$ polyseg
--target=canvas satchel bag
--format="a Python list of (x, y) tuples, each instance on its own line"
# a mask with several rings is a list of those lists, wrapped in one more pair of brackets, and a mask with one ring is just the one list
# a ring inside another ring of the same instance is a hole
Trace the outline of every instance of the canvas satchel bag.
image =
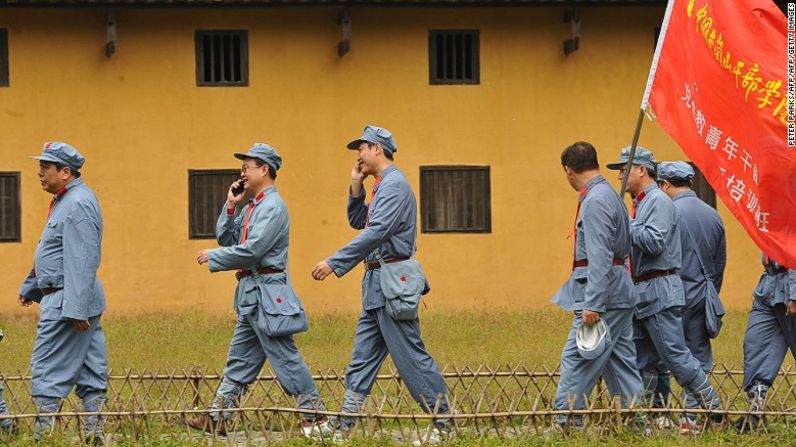
[(410, 259), (389, 263), (385, 262), (379, 250), (376, 254), (377, 259), (380, 264), (380, 286), (386, 300), (385, 308), (388, 314), (395, 320), (401, 321), (417, 319), (419, 303), (426, 288), (426, 279), (425, 274), (420, 264), (415, 257), (416, 237)]
[[(257, 325), (270, 337), (278, 337), (291, 335), (308, 330), (308, 321), (301, 301), (293, 288), (290, 271), (287, 270), (287, 284), (258, 284), (260, 295)], [(286, 258), (286, 266), (288, 261)]]

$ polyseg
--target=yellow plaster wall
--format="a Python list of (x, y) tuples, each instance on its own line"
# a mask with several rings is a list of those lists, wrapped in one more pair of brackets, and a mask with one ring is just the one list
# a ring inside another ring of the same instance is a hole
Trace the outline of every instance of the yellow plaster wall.
[[(83, 176), (100, 198), (106, 224), (100, 275), (107, 288), (110, 313), (197, 308), (212, 311), (229, 311), (235, 281), (231, 273), (211, 274), (194, 262), (197, 250), (214, 246), (214, 241), (188, 239), (187, 170), (238, 167), (231, 154), (261, 140), (276, 146), (285, 160), (277, 182), (292, 214), (291, 260), (294, 282), (309, 312), (358, 309), (361, 268), (340, 279), (316, 283), (309, 276), (312, 266), (354, 237), (345, 217), (347, 184), (354, 155), (343, 144), (358, 134), (365, 122), (385, 126), (395, 134), (400, 149), (395, 160), (418, 192), (419, 166), (439, 164), (491, 165), (492, 234), (420, 234), (419, 255), (434, 290), (426, 301), (432, 310), (543, 307), (568, 274), (572, 240), (567, 240), (577, 199), (560, 170), (559, 155), (564, 146), (582, 138), (596, 144), (603, 164), (617, 157), (619, 149), (630, 140), (653, 49), (653, 30), (663, 16), (660, 8), (585, 8), (580, 50), (565, 58), (561, 43), (569, 37), (569, 26), (562, 22), (563, 8), (445, 9), (352, 9), (353, 37), (351, 53), (339, 59), (335, 51), (340, 36), (336, 8), (179, 10), (145, 9), (117, 11), (118, 49), (110, 60), (104, 56), (104, 11), (87, 9), (0, 9), (0, 26), (9, 29), (11, 87), (0, 89), (0, 170), (22, 171), (22, 243), (0, 243), (0, 284), (5, 284), (0, 312), (13, 310), (18, 284), (30, 266), (50, 198), (38, 187), (36, 162), (29, 160), (47, 140), (68, 140), (88, 158)], [(195, 85), (194, 36), (195, 29), (249, 29), (250, 86), (245, 88), (200, 88)], [(481, 85), (433, 86), (428, 84), (427, 31), (433, 29), (480, 28)], [(746, 307), (759, 270), (757, 249), (723, 206), (719, 207), (728, 230), (729, 260), (723, 297), (730, 308)], [(683, 158), (682, 152), (656, 124), (646, 122), (640, 141), (663, 159)]]

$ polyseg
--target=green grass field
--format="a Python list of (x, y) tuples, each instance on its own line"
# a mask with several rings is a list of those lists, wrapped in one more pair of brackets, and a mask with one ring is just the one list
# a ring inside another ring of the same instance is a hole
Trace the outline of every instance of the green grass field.
[[(423, 337), (429, 350), (441, 366), (473, 366), (484, 364), (496, 367), (517, 364), (555, 366), (571, 324), (571, 315), (555, 308), (536, 311), (504, 313), (458, 312), (448, 314), (428, 313), (421, 316)], [(118, 373), (127, 368), (146, 370), (189, 369), (193, 367), (218, 371), (223, 368), (228, 344), (234, 327), (233, 314), (218, 315), (191, 313), (176, 314), (149, 314), (105, 317), (102, 322), (106, 333), (111, 369)], [(310, 315), (310, 330), (297, 336), (297, 343), (312, 370), (343, 369), (349, 361), (353, 335), (358, 315), (350, 314)], [(0, 324), (7, 336), (0, 346), (1, 370), (7, 373), (27, 370), (35, 332), (37, 314), (32, 313), (0, 316)], [(742, 344), (747, 314), (740, 312), (731, 312), (726, 316), (722, 334), (714, 343), (714, 356), (717, 363), (726, 363), (741, 369), (743, 359)]]
[[(428, 348), (441, 367), (459, 368), (486, 365), (493, 368), (509, 369), (517, 365), (555, 367), (571, 323), (571, 315), (551, 308), (538, 311), (503, 313), (464, 312), (423, 314), (421, 318), (423, 335)], [(232, 314), (216, 315), (193, 313), (175, 314), (115, 315), (102, 319), (107, 336), (110, 364), (114, 374), (121, 374), (127, 369), (142, 371), (190, 370), (194, 368), (214, 372), (223, 370), (227, 346), (235, 324)], [(597, 437), (528, 436), (512, 439), (461, 437), (450, 445), (471, 446), (521, 445), (534, 446), (576, 445), (655, 446), (692, 445), (700, 446), (727, 445), (796, 445), (796, 433), (780, 427), (765, 435), (743, 436), (710, 431), (697, 438), (684, 438), (677, 435), (668, 435), (645, 439), (629, 433)], [(313, 372), (331, 370), (342, 372), (349, 360), (357, 314), (310, 315), (311, 330), (297, 337), (297, 343)], [(0, 325), (6, 333), (6, 338), (0, 345), (0, 370), (8, 375), (27, 371), (36, 325), (35, 313), (0, 316)], [(742, 369), (742, 343), (747, 314), (731, 311), (726, 317), (722, 334), (714, 343), (716, 364), (726, 364), (737, 370)], [(203, 445), (192, 441), (180, 441), (150, 434), (149, 438), (139, 439), (135, 445), (158, 446), (180, 446)], [(376, 439), (354, 440), (351, 445), (376, 446), (390, 443)], [(72, 445), (72, 438), (52, 439), (41, 445)], [(29, 436), (23, 434), (12, 446), (32, 445)], [(303, 440), (289, 440), (282, 445), (308, 445)], [(789, 355), (784, 366), (793, 366), (793, 360)], [(122, 440), (117, 445), (131, 445)]]

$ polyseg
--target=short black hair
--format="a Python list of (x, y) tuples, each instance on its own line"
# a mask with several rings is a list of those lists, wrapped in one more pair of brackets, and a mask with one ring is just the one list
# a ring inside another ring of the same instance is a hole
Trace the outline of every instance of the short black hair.
[(665, 180), (667, 181), (675, 187), (685, 187), (692, 188), (693, 184), (691, 180)]
[(271, 164), (267, 164), (267, 163), (260, 159), (255, 157), (251, 157), (257, 167), (262, 167), (263, 165), (267, 165), (268, 167), (268, 172), (269, 176), (272, 180), (276, 180), (277, 174), (276, 169)]
[(657, 181), (657, 169), (651, 169), (645, 166), (641, 165), (636, 165), (644, 168), (649, 176), (652, 180)]
[[(391, 151), (387, 150), (382, 146), (382, 151), (387, 159), (393, 161), (394, 159), (393, 153)], [(377, 143), (366, 142), (369, 148), (371, 148), (377, 144)]]
[(561, 155), (561, 163), (563, 167), (568, 167), (578, 174), (588, 170), (594, 170), (599, 169), (599, 164), (596, 150), (592, 144), (584, 141), (579, 141), (565, 148)]
[(58, 171), (63, 170), (61, 169), (69, 168), (71, 173), (75, 178), (79, 178), (82, 174), (78, 171), (74, 170), (70, 167), (56, 162), (53, 162), (53, 163)]

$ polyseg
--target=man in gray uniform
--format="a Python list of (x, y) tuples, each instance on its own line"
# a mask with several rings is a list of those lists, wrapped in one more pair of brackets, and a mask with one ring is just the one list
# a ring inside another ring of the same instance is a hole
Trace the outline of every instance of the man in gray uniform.
[[(16, 432), (12, 419), (0, 419), (0, 440), (7, 440)], [(3, 396), (3, 384), (4, 383), (0, 382), (0, 416), (9, 416), (9, 412), (6, 401)], [(2, 330), (0, 330), (0, 341), (2, 341), (4, 335)]]
[[(686, 346), (682, 322), (682, 312), (685, 301), (682, 281), (676, 273), (681, 266), (682, 259), (679, 229), (674, 204), (658, 187), (655, 180), (656, 164), (653, 154), (645, 148), (638, 147), (630, 171), (626, 173), (626, 166), (631, 148), (627, 147), (622, 150), (619, 161), (607, 165), (608, 169), (620, 170), (620, 179), (628, 175), (627, 190), (633, 197), (633, 207), (631, 211), (630, 231), (632, 244), (630, 265), (638, 301), (635, 308), (635, 332), (638, 366), (642, 373), (646, 401), (652, 402), (661, 363), (670, 371), (678, 383), (706, 409), (719, 409), (720, 403), (719, 398), (698, 361)], [(722, 415), (712, 415), (711, 419), (715, 422), (723, 421)]]
[[(721, 289), (726, 261), (726, 241), (723, 221), (715, 210), (699, 198), (691, 188), (695, 172), (691, 165), (682, 161), (660, 163), (658, 167), (658, 187), (672, 199), (677, 212), (682, 251), (682, 266), (677, 272), (683, 283), (685, 295), (685, 305), (682, 316), (686, 346), (699, 361), (705, 374), (713, 368), (713, 358), (710, 340), (718, 335), (720, 320), (724, 312), (719, 296)], [(697, 408), (698, 403), (688, 395), (685, 402), (687, 408)], [(690, 422), (689, 426), (695, 426), (696, 415), (688, 415), (690, 420), (680, 422)]]
[[(0, 440), (11, 435), (14, 429), (13, 420), (11, 419), (2, 419), (0, 422)], [(6, 401), (3, 396), (3, 386), (0, 382), (0, 416), (9, 416), (9, 412)]]
[(783, 363), (788, 348), (796, 359), (796, 303), (796, 270), (782, 266), (778, 262), (763, 255), (762, 259), (764, 271), (754, 292), (754, 298), (744, 339), (744, 377), (743, 386), (748, 396), (750, 414), (739, 418), (734, 425), (738, 431), (745, 432), (757, 428), (761, 422), (761, 416), (755, 413), (763, 410), (768, 388), (771, 387)]
[[(34, 267), (25, 279), (19, 291), (19, 304), (25, 308), (35, 302), (40, 302), (40, 317), (31, 360), (31, 392), (39, 413), (54, 413), (59, 411), (62, 399), (75, 387), (77, 396), (81, 398), (85, 412), (99, 412), (106, 401), (108, 367), (105, 336), (99, 319), (105, 308), (105, 296), (103, 287), (96, 275), (100, 263), (103, 222), (98, 201), (94, 193), (84, 182), (79, 171), (84, 163), (84, 157), (70, 145), (62, 142), (45, 143), (41, 156), (32, 158), (39, 160), (39, 178), (43, 189), (53, 195), (49, 208), (46, 224), (35, 253)], [(85, 417), (85, 436), (90, 443), (103, 444), (103, 418), (95, 415)], [(37, 417), (34, 436), (38, 439), (52, 431), (55, 417)]]
[[(0, 441), (8, 438), (15, 433), (15, 428), (12, 419), (2, 419), (0, 422)], [(0, 385), (0, 416), (10, 416), (6, 401), (3, 396), (3, 387), (1, 382)]]
[[(417, 209), (415, 197), (404, 174), (393, 164), (393, 156), (397, 148), (391, 133), (383, 128), (368, 125), (361, 137), (349, 143), (347, 148), (358, 151), (357, 161), (353, 168), (347, 211), (350, 224), (354, 229), (365, 229), (347, 245), (314, 267), (311, 275), (317, 280), (322, 280), (332, 273), (341, 277), (364, 260), (365, 273), (362, 285), (362, 299), (363, 309), (356, 330), (352, 359), (347, 369), (345, 378), (346, 388), (343, 411), (349, 413), (360, 412), (386, 357), (389, 353), (413, 397), (425, 411), (448, 414), (447, 388), (436, 363), (426, 350), (420, 335), (419, 319), (400, 321), (394, 320), (385, 310), (385, 298), (380, 289), (380, 264), (377, 259), (378, 253), (388, 263), (409, 259), (415, 249)], [(447, 430), (448, 419), (437, 419), (425, 442), (439, 442), (440, 435)], [(340, 431), (350, 431), (357, 419), (353, 417), (343, 417), (332, 421)], [(366, 206), (363, 180), (372, 174), (375, 178), (370, 204)]]
[[(201, 251), (197, 258), (199, 265), (207, 263), (210, 272), (236, 270), (237, 285), (233, 305), (237, 315), (236, 325), (228, 353), (223, 379), (217, 391), (212, 409), (236, 408), (251, 383), (255, 381), (266, 360), (269, 359), (278, 381), (288, 394), (297, 398), (299, 408), (314, 411), (325, 410), (309, 370), (296, 346), (292, 335), (273, 337), (266, 333), (264, 327), (268, 313), (262, 311), (266, 305), (260, 286), (270, 284), (285, 284), (289, 241), (289, 216), (284, 202), (274, 184), (282, 160), (273, 147), (257, 142), (245, 153), (234, 153), (235, 157), (243, 161), (241, 179), (232, 184), (218, 219), (216, 233), (221, 248)], [(225, 435), (230, 427), (231, 411), (214, 412), (188, 420), (188, 425), (197, 429)], [(312, 438), (331, 433), (326, 419), (315, 414), (302, 414), (301, 428), (304, 435)], [(237, 216), (237, 205), (247, 193), (250, 199)]]
[[(634, 299), (631, 279), (625, 262), (630, 252), (629, 223), (626, 207), (619, 196), (600, 173), (596, 150), (589, 142), (577, 142), (563, 150), (561, 161), (569, 183), (580, 194), (575, 223), (575, 249), (571, 276), (551, 301), (575, 314), (571, 330), (561, 356), (561, 375), (555, 399), (555, 410), (583, 409), (587, 398), (601, 375), (605, 378), (607, 386), (612, 395), (621, 397), (623, 406), (633, 402), (638, 403), (642, 393), (642, 383), (636, 364), (636, 351), (633, 339), (633, 315)], [(609, 337), (605, 349), (594, 358), (586, 358), (579, 352), (576, 342), (576, 333), (581, 325), (596, 325), (601, 318), (607, 326)], [(582, 415), (568, 421), (568, 415), (558, 415), (557, 420), (566, 431), (572, 426), (582, 428)]]

